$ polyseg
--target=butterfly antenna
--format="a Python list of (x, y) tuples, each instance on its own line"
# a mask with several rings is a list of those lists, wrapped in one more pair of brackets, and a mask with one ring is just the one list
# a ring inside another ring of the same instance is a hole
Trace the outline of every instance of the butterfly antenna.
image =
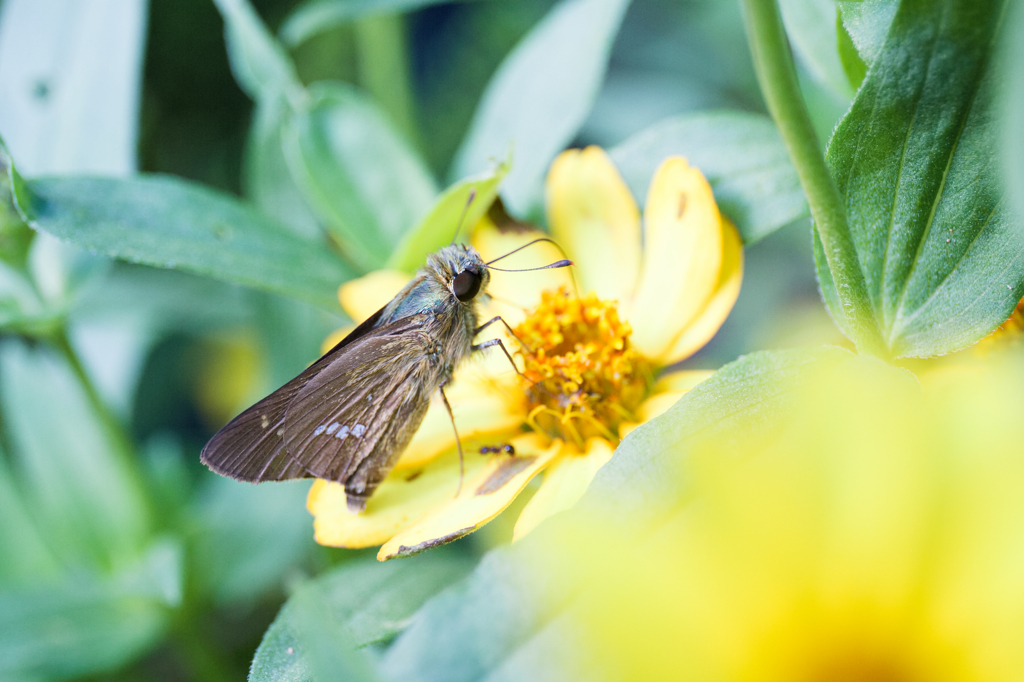
[(553, 244), (558, 249), (562, 256), (567, 258), (567, 255), (557, 242), (550, 238), (542, 237), (533, 240), (510, 251), (484, 264), (487, 266), (504, 259), (528, 247), (538, 243), (545, 242)]
[(567, 259), (563, 259), (547, 265), (538, 267), (518, 269), (507, 269), (490, 266), (485, 266), (489, 269), (504, 272), (525, 272), (560, 268), (575, 265), (572, 261)]
[(451, 244), (454, 245), (458, 237), (469, 209), (476, 196), (476, 189), (472, 188), (469, 193), (466, 203), (463, 209), (457, 225), (457, 227), (452, 239)]
[[(564, 250), (555, 240), (546, 237), (542, 237), (533, 240), (484, 264), (490, 269), (505, 272), (518, 272), (547, 269), (565, 267), (575, 264), (565, 256), (567, 256)], [(497, 268), (491, 265), (528, 247), (541, 242), (548, 242), (556, 247), (564, 258), (561, 260), (543, 267), (517, 270)], [(576, 297), (580, 298), (578, 281), (574, 270), (570, 272)]]

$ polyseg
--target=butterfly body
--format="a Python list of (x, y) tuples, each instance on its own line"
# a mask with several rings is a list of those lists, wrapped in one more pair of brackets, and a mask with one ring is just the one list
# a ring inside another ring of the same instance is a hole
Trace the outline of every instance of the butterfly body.
[(474, 351), (473, 339), (478, 327), (477, 299), (486, 289), (491, 274), (473, 247), (452, 244), (430, 255), (426, 264), (400, 293), (300, 375), (235, 418), (212, 438), (203, 451), (201, 460), (218, 473), (251, 482), (315, 477), (336, 481), (344, 486), (350, 511), (362, 511), (368, 499), (395, 464), (421, 424), (433, 395), (451, 380), (456, 367)]

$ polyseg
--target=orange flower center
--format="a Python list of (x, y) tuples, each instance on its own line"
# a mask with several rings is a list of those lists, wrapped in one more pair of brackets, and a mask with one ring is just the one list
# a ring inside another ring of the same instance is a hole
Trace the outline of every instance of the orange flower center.
[(581, 445), (588, 437), (599, 436), (614, 442), (618, 442), (618, 426), (624, 421), (636, 421), (635, 410), (648, 394), (652, 376), (652, 365), (630, 345), (631, 327), (619, 318), (616, 301), (601, 301), (593, 292), (582, 298), (573, 297), (565, 287), (556, 291), (544, 292), (540, 303), (514, 331), (522, 344), (520, 352), (524, 358), (524, 374), (528, 383), (526, 391), (530, 409), (528, 422), (536, 429)]

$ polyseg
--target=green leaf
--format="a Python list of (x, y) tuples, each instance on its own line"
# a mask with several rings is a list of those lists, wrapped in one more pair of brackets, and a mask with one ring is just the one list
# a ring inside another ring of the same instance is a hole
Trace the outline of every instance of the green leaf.
[(4, 189), (9, 191), (11, 200), (23, 219), (25, 219), (19, 207), (29, 203), (30, 195), (24, 179), (20, 173), (8, 148), (4, 139), (0, 137), (0, 163), (6, 176), (8, 187)]
[(90, 324), (102, 327), (124, 323), (155, 339), (178, 332), (191, 336), (221, 332), (226, 329), (238, 328), (250, 323), (255, 312), (250, 304), (250, 290), (205, 277), (196, 276), (180, 270), (158, 269), (118, 261), (105, 277), (101, 286), (88, 288), (76, 299), (72, 319), (73, 323)]
[(390, 14), (413, 11), (428, 6), (452, 1), (450, 0), (307, 0), (290, 14), (280, 29), (281, 39), (290, 46), (297, 46), (317, 34), (362, 18), (383, 14)]
[(37, 233), (25, 224), (25, 228), (33, 235), (21, 269), (0, 263), (0, 328), (32, 338), (52, 338), (60, 332), (66, 317), (81, 294), (99, 281), (110, 267), (110, 260), (61, 243), (50, 235)]
[(900, 0), (837, 0), (842, 22), (862, 60), (869, 66), (873, 63), (880, 53), (893, 20), (900, 5)]
[[(996, 0), (908, 0), (901, 5), (882, 50), (872, 66), (851, 109), (834, 134), (826, 156), (848, 213), (848, 221), (877, 325), (892, 356), (922, 357), (948, 353), (976, 342), (1006, 320), (1024, 293), (1024, 235), (1008, 214), (999, 180), (992, 98), (996, 85), (992, 65), (993, 44), (1004, 4)], [(819, 265), (819, 278), (827, 282), (829, 276)]]
[(70, 309), (77, 297), (84, 289), (99, 284), (112, 265), (112, 261), (104, 255), (97, 254), (63, 242), (49, 234), (37, 232), (28, 261), (28, 269), (34, 285), (39, 289), (42, 298), (52, 308)]
[(383, 15), (359, 20), (352, 28), (357, 59), (357, 76), (359, 84), (386, 115), (397, 132), (416, 146), (419, 133), (416, 117), (416, 105), (412, 72), (413, 55), (409, 35), (410, 31), (405, 18), (399, 15)]
[[(253, 661), (249, 682), (294, 682), (313, 679), (310, 652), (344, 646), (359, 647), (388, 639), (406, 627), (413, 613), (430, 597), (445, 587), (464, 577), (472, 567), (471, 561), (452, 552), (439, 551), (407, 560), (381, 563), (368, 558), (347, 563), (309, 582), (283, 608), (265, 635)], [(317, 620), (335, 630), (334, 640), (308, 640)], [(323, 611), (309, 608), (309, 599), (323, 606)]]
[(1017, 2), (1010, 9), (1000, 51), (1000, 73), (1006, 85), (1000, 101), (1000, 132), (1002, 164), (1008, 191), (1016, 215), (1024, 215), (1024, 127), (1020, 126), (1021, 114), (1024, 110), (1024, 60), (1021, 55), (1024, 44), (1024, 6)]
[(451, 168), (450, 176), (453, 180), (486, 170), (498, 159), (506, 158), (512, 149), (513, 169), (504, 183), (502, 195), (509, 209), (522, 217), (539, 209), (543, 192), (542, 185), (551, 161), (572, 141), (591, 108), (603, 80), (612, 44), (630, 0), (563, 0), (514, 48), (495, 73), (484, 94)]
[(0, 586), (22, 585), (51, 579), (59, 573), (59, 563), (49, 549), (29, 509), (25, 504), (9, 466), (6, 454), (0, 448), (0, 547), (9, 548), (0, 564)]
[(537, 540), (539, 529), (515, 546), (489, 552), (469, 577), (429, 601), (417, 612), (408, 628), (399, 636), (381, 659), (380, 667), (388, 679), (406, 682), (467, 682), (488, 679), (524, 680), (573, 678), (552, 673), (571, 649), (563, 648), (546, 656), (534, 656), (531, 644), (544, 641), (548, 634), (546, 627), (571, 598), (573, 586), (566, 584), (561, 575), (542, 575), (538, 570)]
[(859, 88), (866, 74), (867, 68), (842, 21), (841, 15), (837, 15), (836, 26), (839, 54), (842, 65), (850, 84), (855, 90)]
[(396, 245), (430, 207), (437, 192), (436, 185), (420, 157), (394, 130), (378, 107), (356, 89), (343, 83), (320, 82), (311, 86), (308, 98), (294, 116), (285, 133), (285, 151), (292, 173), (307, 201), (337, 239), (348, 256), (365, 270), (375, 269), (384, 265)]
[[(266, 381), (264, 389), (265, 394), (286, 383), (303, 371), (309, 364), (321, 355), (322, 344), (329, 335), (352, 320), (344, 316), (329, 314), (320, 309), (277, 296), (250, 291), (248, 305), (253, 312), (260, 346), (264, 353)], [(238, 405), (240, 409), (247, 405)]]
[(3, 130), (25, 172), (32, 175), (62, 173), (92, 173), (123, 176), (136, 170), (143, 59), (145, 53), (147, 4), (144, 0), (130, 0), (120, 3), (74, 3), (69, 5), (57, 0), (10, 0), (4, 3), (0, 60), (3, 65)]
[(196, 531), (191, 548), (191, 556), (195, 570), (194, 579), (198, 590), (220, 604), (230, 604), (282, 587), (283, 576), (315, 547), (312, 537), (312, 521), (305, 507), (305, 499), (309, 486), (309, 482), (290, 482), (257, 487), (207, 473), (208, 482), (190, 513)]
[[(167, 385), (139, 384), (148, 365), (149, 354), (168, 334), (193, 338), (201, 335), (235, 333), (259, 318), (249, 299), (263, 293), (175, 270), (167, 270), (116, 262), (100, 285), (89, 287), (75, 298), (66, 320), (69, 332), (82, 361), (106, 405), (126, 422), (131, 418), (147, 420), (139, 411), (152, 415), (161, 409), (148, 396), (168, 395)], [(307, 306), (295, 300), (278, 297), (294, 308), (306, 310)]]
[(108, 578), (80, 574), (67, 582), (23, 589), (0, 591), (0, 679), (58, 679), (103, 673), (124, 665), (157, 643), (165, 630), (172, 606), (177, 606), (181, 579), (181, 557), (177, 547), (169, 543), (161, 543), (154, 546), (141, 561)]
[(65, 312), (59, 305), (53, 306), (47, 304), (41, 297), (26, 272), (5, 263), (0, 263), (0, 328), (8, 332), (39, 338), (49, 337), (58, 330)]
[[(462, 223), (460, 231), (463, 235), (485, 215), (498, 194), (499, 187), (509, 168), (508, 163), (502, 163), (492, 171), (464, 180), (448, 188), (435, 202), (429, 212), (412, 231), (407, 234), (392, 254), (387, 267), (406, 272), (412, 272), (423, 266), (426, 256), (451, 242), (456, 229)], [(471, 193), (474, 198), (467, 208)]]
[(244, 193), (262, 212), (289, 227), (298, 235), (310, 240), (320, 239), (323, 235), (323, 229), (318, 219), (307, 203), (291, 175), (283, 150), (283, 133), (292, 112), (283, 98), (265, 97), (257, 101), (246, 145), (244, 160)]
[[(312, 674), (307, 676), (304, 666), (298, 670), (291, 669), (283, 679), (307, 679), (311, 682), (318, 680), (344, 680), (348, 682), (374, 682), (379, 679), (370, 653), (357, 648), (347, 628), (332, 617), (327, 606), (316, 593), (301, 589), (291, 600), (291, 620), (297, 633), (296, 649), (302, 652), (302, 657)], [(295, 678), (294, 673), (301, 673), (304, 678)]]
[[(23, 272), (0, 266), (0, 284), (5, 290), (0, 298), (0, 326), (16, 333), (39, 337), (52, 338), (68, 308), (83, 286), (95, 280), (107, 270), (110, 264), (109, 260), (63, 244), (47, 234), (25, 242)], [(9, 200), (23, 226), (30, 222), (23, 208), (32, 205), (33, 195), (18, 170), (4, 140), (0, 137), (0, 164), (5, 175), (4, 199)]]
[(138, 471), (134, 469), (130, 453), (124, 452), (104, 426), (91, 401), (65, 361), (40, 347), (34, 349), (11, 339), (0, 345), (0, 405), (25, 501), (51, 548), (66, 565), (117, 566), (135, 558), (149, 535), (150, 519)]
[(841, 61), (835, 34), (825, 28), (835, 25), (838, 19), (838, 12), (835, 0), (780, 0), (779, 4), (787, 35), (800, 61), (814, 79), (826, 86), (833, 93), (847, 101), (853, 94)]
[(292, 99), (298, 99), (302, 88), (293, 64), (284, 48), (268, 30), (248, 0), (213, 0), (225, 21), (225, 39), (233, 73), (237, 82), (253, 100), (284, 95)]
[(35, 233), (22, 219), (15, 206), (6, 168), (0, 163), (0, 209), (0, 260), (18, 270), (24, 270), (29, 252)]
[(779, 135), (770, 119), (763, 115), (731, 111), (719, 111), (689, 114), (667, 119), (635, 135), (610, 151), (613, 161), (638, 200), (643, 201), (655, 170), (669, 155), (681, 155), (702, 171), (711, 185), (722, 212), (735, 222), (745, 243), (752, 244), (782, 226), (808, 216), (808, 209), (801, 185)]
[(194, 183), (167, 176), (142, 176), (129, 179), (70, 177), (40, 179), (30, 182), (31, 194), (20, 197), (19, 208), (29, 225), (81, 248), (133, 262), (168, 268), (175, 268), (305, 300), (332, 310), (338, 309), (335, 293), (339, 284), (352, 277), (354, 272), (324, 245), (300, 239), (284, 227), (231, 196)]
[(574, 509), (552, 518), (516, 545), (488, 553), (467, 579), (426, 603), (382, 658), (382, 669), (390, 679), (417, 682), (425, 681), (466, 682), (484, 679), (575, 679), (574, 675), (556, 673), (579, 662), (565, 660), (572, 648), (558, 646), (563, 636), (571, 638), (558, 616), (571, 606), (574, 591), (582, 586), (569, 583), (569, 571), (543, 572), (539, 569), (548, 532), (572, 533), (573, 523), (587, 524), (593, 517), (587, 508), (600, 507), (602, 515), (628, 514), (654, 518), (679, 505), (682, 492), (672, 485), (678, 477), (668, 473), (676, 460), (685, 456), (690, 439), (698, 437), (729, 439), (740, 425), (749, 434), (768, 433), (798, 396), (801, 382), (812, 373), (858, 360), (853, 354), (838, 348), (753, 353), (727, 365), (679, 400), (668, 412), (632, 432), (620, 445), (611, 461), (601, 469), (581, 503)]
[(828, 312), (833, 321), (847, 337), (853, 338), (854, 334), (846, 326), (849, 322), (847, 318), (834, 312), (842, 310), (842, 303), (833, 277), (829, 269), (823, 244), (817, 230), (812, 226), (812, 252), (818, 280), (819, 291)]

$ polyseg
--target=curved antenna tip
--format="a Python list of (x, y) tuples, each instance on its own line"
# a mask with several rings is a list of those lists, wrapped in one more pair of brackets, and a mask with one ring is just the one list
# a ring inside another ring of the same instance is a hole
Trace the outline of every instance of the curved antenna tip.
[(563, 259), (544, 266), (530, 268), (516, 269), (508, 269), (496, 267), (489, 264), (484, 265), (489, 269), (504, 272), (525, 272), (559, 268), (575, 265), (570, 259)]

